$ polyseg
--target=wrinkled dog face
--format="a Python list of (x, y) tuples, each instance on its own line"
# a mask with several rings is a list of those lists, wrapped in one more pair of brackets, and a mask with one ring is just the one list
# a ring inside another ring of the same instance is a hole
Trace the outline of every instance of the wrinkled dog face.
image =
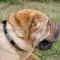
[[(39, 17), (39, 19), (35, 19), (32, 23), (31, 32), (31, 37), (34, 42), (33, 46), (35, 46), (39, 44), (39, 42), (40, 42), (49, 35), (50, 32), (48, 32), (50, 31), (46, 29), (47, 22), (48, 22), (48, 17), (47, 19), (46, 17), (47, 21), (46, 23), (46, 20), (42, 19), (42, 21)], [(46, 32), (46, 30), (47, 30), (47, 31)]]
[(53, 35), (48, 36), (47, 38), (43, 39), (43, 41), (41, 41), (37, 47), (37, 48), (41, 50), (45, 50), (51, 48), (53, 43), (56, 42), (57, 39), (59, 35), (60, 31), (59, 32), (60, 27), (60, 23), (57, 23), (56, 28), (58, 28), (54, 30)]
[[(46, 26), (48, 21), (48, 17), (44, 14), (39, 11), (28, 9), (23, 9), (25, 10), (18, 11), (14, 13), (11, 14), (8, 20), (8, 21), (12, 26), (14, 30), (15, 34), (19, 39), (20, 37), (20, 42), (19, 47), (24, 50), (29, 51), (33, 49), (38, 43), (39, 45), (39, 42), (46, 38), (49, 34), (50, 33)], [(20, 32), (20, 33), (15, 29), (22, 30), (23, 28), (23, 32)], [(23, 44), (21, 47), (21, 42)], [(11, 17), (12, 17), (12, 18), (11, 19)], [(47, 31), (46, 32), (46, 30), (47, 30)], [(21, 37), (22, 37), (22, 38), (21, 39)], [(18, 39), (18, 41), (19, 41), (19, 40)], [(17, 44), (18, 44), (18, 43), (17, 42)]]

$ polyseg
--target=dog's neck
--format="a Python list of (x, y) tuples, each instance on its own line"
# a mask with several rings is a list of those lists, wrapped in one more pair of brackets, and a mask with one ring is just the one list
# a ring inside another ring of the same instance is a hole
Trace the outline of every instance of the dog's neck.
[[(25, 43), (23, 39), (20, 38), (18, 38), (18, 36), (16, 36), (15, 32), (14, 32), (13, 27), (10, 25), (10, 23), (7, 22), (6, 26), (8, 33), (11, 36), (11, 38), (13, 38), (14, 41), (19, 47), (20, 48), (26, 51), (25, 52), (24, 51), (19, 51), (19, 54), (22, 57), (20, 58), (21, 60), (25, 60), (30, 54), (33, 51), (33, 49), (30, 49), (31, 47), (30, 47), (26, 44), (26, 42)], [(22, 58), (24, 56), (24, 58)], [(22, 55), (24, 55), (22, 56)], [(27, 57), (26, 56), (27, 56)]]
[[(31, 49), (30, 48), (31, 48), (31, 46), (28, 47), (28, 45), (26, 43), (23, 39), (18, 37), (18, 36), (15, 34), (13, 27), (7, 21), (6, 27), (9, 34), (11, 36), (11, 38), (13, 38), (14, 41), (19, 47), (20, 48), (26, 51), (30, 51)], [(22, 33), (21, 33), (22, 34)], [(22, 35), (21, 36), (22, 36)]]

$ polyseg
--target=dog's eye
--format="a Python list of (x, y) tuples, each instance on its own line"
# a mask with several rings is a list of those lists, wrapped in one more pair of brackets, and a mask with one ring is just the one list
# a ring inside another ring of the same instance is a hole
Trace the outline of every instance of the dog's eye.
[(33, 26), (36, 26), (37, 24), (35, 22), (31, 25)]

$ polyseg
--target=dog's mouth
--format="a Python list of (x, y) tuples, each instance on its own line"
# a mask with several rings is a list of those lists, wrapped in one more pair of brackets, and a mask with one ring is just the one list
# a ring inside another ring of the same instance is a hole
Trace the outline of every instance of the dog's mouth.
[(39, 43), (38, 48), (38, 49), (42, 50), (46, 50), (50, 48), (51, 48), (52, 44), (52, 43), (48, 41), (45, 39)]

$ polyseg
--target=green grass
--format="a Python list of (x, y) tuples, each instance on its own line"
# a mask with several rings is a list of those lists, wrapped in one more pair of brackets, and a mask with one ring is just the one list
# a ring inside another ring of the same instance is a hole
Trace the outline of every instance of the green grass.
[[(0, 2), (3, 2), (13, 4), (21, 2), (22, 0), (0, 0)], [(24, 1), (31, 1), (42, 2), (60, 2), (60, 0), (23, 0)]]
[[(8, 17), (12, 12), (23, 9), (27, 8), (32, 9), (38, 10), (41, 11), (46, 14), (49, 18), (50, 19), (52, 19), (60, 22), (60, 4), (58, 3), (51, 3), (53, 2), (47, 3), (34, 2), (30, 2), (24, 1), (25, 2), (22, 1), (18, 4), (14, 4), (4, 3), (0, 3), (0, 21), (8, 18)], [(39, 51), (37, 48), (34, 53), (40, 58), (43, 60), (60, 60), (60, 38), (58, 38), (56, 43), (54, 43), (52, 47), (50, 47), (52, 48), (45, 51)]]
[(53, 45), (50, 49), (43, 51), (39, 51), (41, 50), (36, 49), (34, 53), (39, 57), (43, 59), (44, 60), (60, 60), (60, 39), (58, 38), (57, 42), (53, 44)]

